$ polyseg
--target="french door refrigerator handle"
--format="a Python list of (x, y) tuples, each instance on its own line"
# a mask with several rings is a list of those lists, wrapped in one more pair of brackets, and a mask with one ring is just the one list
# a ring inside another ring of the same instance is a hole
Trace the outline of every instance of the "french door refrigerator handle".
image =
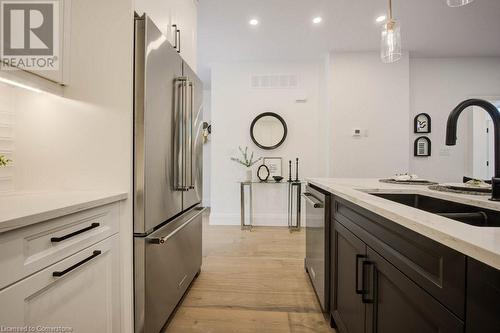
[(182, 116), (182, 125), (183, 129), (182, 136), (183, 151), (182, 162), (183, 177), (182, 190), (187, 192), (189, 188), (188, 186), (187, 177), (188, 176), (187, 171), (187, 161), (188, 151), (187, 153), (189, 135), (188, 132), (187, 111), (188, 97), (187, 92), (188, 94), (188, 82), (187, 77), (183, 77), (182, 86), (183, 90), (182, 97), (183, 95)]
[(189, 82), (190, 92), (190, 115), (189, 113), (190, 121), (189, 119), (190, 127), (189, 135), (190, 139), (189, 141), (190, 149), (190, 170), (188, 170), (190, 174), (190, 180), (189, 189), (193, 189), (195, 188), (194, 179), (194, 170), (193, 165), (194, 159), (193, 154), (194, 156), (194, 142), (193, 138), (194, 130), (193, 132), (194, 122), (193, 114), (194, 112), (194, 86), (193, 82)]
[(185, 77), (178, 77), (174, 83), (174, 94), (175, 98), (174, 105), (174, 111), (176, 115), (177, 121), (174, 125), (176, 128), (174, 142), (176, 146), (174, 149), (175, 158), (173, 159), (174, 167), (174, 189), (177, 191), (185, 191), (184, 170), (184, 130), (185, 88), (184, 90), (185, 81)]

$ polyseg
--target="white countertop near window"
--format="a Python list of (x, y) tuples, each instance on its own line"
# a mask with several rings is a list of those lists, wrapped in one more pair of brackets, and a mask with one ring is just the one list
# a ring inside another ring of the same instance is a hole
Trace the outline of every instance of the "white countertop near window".
[(128, 194), (119, 192), (92, 192), (88, 191), (68, 192), (63, 191), (61, 192), (43, 192), (31, 193), (17, 192), (2, 194), (0, 196), (0, 233), (41, 222), (85, 210), (111, 203), (127, 199)]
[(484, 208), (500, 211), (500, 203), (489, 201), (487, 196), (466, 195), (435, 191), (421, 185), (406, 185), (382, 183), (375, 179), (340, 179), (312, 178), (306, 181), (334, 195), (349, 201), (416, 232), (497, 269), (500, 269), (500, 227), (480, 227), (472, 226), (388, 200), (368, 194), (369, 192), (390, 193), (414, 193)]

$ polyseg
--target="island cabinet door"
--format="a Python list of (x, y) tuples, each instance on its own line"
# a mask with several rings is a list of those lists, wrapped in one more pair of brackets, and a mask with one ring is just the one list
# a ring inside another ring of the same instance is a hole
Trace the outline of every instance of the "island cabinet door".
[(467, 324), (466, 332), (469, 333), (500, 333), (500, 271), (468, 257), (467, 276)]
[(363, 302), (367, 305), (366, 318), (366, 333), (434, 333), (464, 333), (464, 323), (424, 290), (418, 286), (368, 246), (367, 251), (367, 260), (363, 262), (362, 274), (365, 281), (365, 294), (363, 294)]
[(336, 248), (335, 255), (335, 268), (334, 280), (336, 293), (335, 294), (333, 316), (336, 325), (341, 333), (365, 333), (365, 305), (361, 299), (363, 281), (361, 279), (362, 262), (366, 257), (366, 247), (363, 242), (339, 223), (335, 223), (334, 242)]

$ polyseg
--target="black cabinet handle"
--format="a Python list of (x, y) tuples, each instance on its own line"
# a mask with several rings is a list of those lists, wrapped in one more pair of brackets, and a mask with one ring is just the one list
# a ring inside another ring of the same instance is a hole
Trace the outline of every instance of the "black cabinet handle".
[(174, 36), (175, 34), (174, 39), (175, 37), (174, 42), (174, 46), (173, 46), (177, 51), (178, 45), (177, 46), (178, 42), (177, 26), (178, 25), (174, 24), (171, 26), (175, 29)]
[(179, 29), (177, 29), (178, 40), (177, 43), (178, 48), (177, 51), (179, 53), (181, 53), (181, 30)]
[(53, 237), (51, 238), (51, 242), (60, 242), (64, 240), (68, 239), (77, 235), (85, 232), (98, 227), (101, 225), (98, 223), (92, 223), (91, 225), (87, 227), (68, 234), (64, 236), (60, 237)]
[(51, 274), (55, 277), (60, 277), (66, 274), (80, 266), (93, 259), (98, 256), (102, 253), (100, 250), (95, 250), (92, 255), (73, 265), (62, 271), (56, 271)]
[(366, 268), (370, 266), (371, 268), (371, 277), (370, 284), (369, 284), (371, 288), (365, 291), (362, 295), (362, 302), (366, 304), (369, 304), (376, 303), (377, 291), (377, 271), (375, 265), (375, 263), (371, 261), (364, 261), (363, 263), (362, 270), (363, 280), (364, 280)]
[(355, 285), (355, 290), (356, 294), (362, 294), (366, 292), (364, 289), (364, 273), (362, 274), (361, 281), (361, 290), (359, 287), (359, 279), (360, 281), (359, 274), (359, 268), (360, 260), (366, 258), (366, 255), (362, 255), (358, 254), (356, 255), (356, 259), (355, 266), (356, 264), (355, 272), (355, 276), (356, 280)]

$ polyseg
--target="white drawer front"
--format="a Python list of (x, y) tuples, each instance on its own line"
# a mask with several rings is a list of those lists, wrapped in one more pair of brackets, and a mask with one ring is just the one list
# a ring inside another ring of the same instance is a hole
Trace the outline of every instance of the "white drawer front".
[(119, 228), (119, 202), (81, 212), (0, 234), (0, 266), (3, 272), (0, 276), (0, 289), (24, 278), (69, 256), (118, 232)]
[[(108, 333), (120, 331), (120, 306), (119, 251), (119, 237), (115, 235), (51, 266), (31, 276), (0, 291), (0, 322), (2, 326), (11, 327), (27, 326), (32, 327), (42, 326), (47, 327), (70, 327), (72, 332), (99, 332)], [(54, 272), (59, 272), (63, 276), (54, 276)]]

